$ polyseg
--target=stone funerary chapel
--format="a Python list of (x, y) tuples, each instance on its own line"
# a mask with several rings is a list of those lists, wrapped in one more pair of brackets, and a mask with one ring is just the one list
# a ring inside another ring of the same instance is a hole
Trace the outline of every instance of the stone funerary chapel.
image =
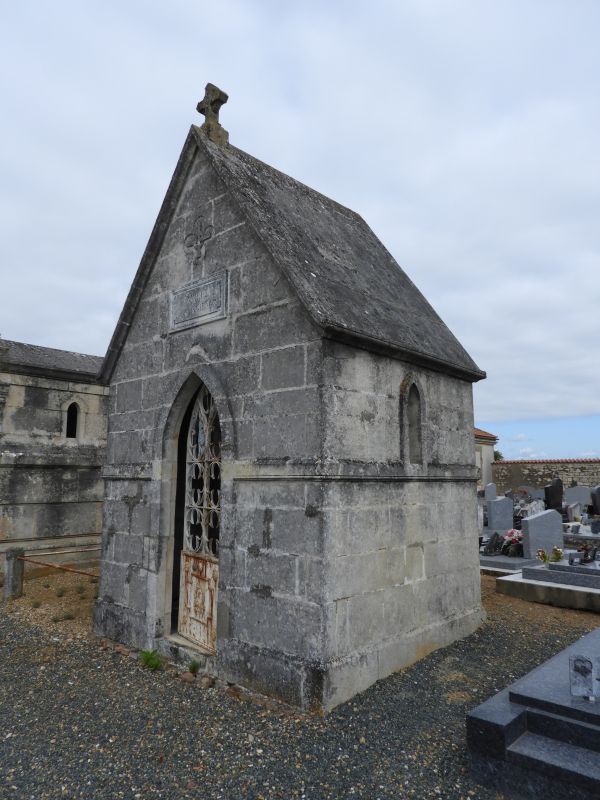
[(207, 672), (306, 708), (330, 708), (428, 652), (472, 632), (481, 622), (473, 426), (472, 383), (485, 376), (359, 215), (230, 145), (217, 113), (228, 97), (210, 83), (199, 109), (206, 117), (201, 129), (192, 125), (102, 367), (100, 379), (110, 385), (100, 592), (95, 614), (95, 631), (140, 648), (155, 648), (177, 659), (199, 658)]

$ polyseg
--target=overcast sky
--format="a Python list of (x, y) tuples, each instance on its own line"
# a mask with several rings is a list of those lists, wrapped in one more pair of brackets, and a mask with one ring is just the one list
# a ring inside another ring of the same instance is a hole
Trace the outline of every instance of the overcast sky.
[(202, 121), (194, 110), (208, 80), (222, 87), (231, 96), (220, 116), (232, 143), (360, 212), (489, 377), (475, 386), (476, 419), (481, 426), (502, 434), (501, 449), (510, 457), (600, 455), (600, 163), (599, 159), (600, 5), (597, 1), (373, 0), (369, 2), (288, 2), (171, 0), (167, 2), (24, 0), (4, 5), (0, 16), (1, 120), (0, 131), (0, 332), (4, 338), (103, 355), (158, 211), (190, 123)]

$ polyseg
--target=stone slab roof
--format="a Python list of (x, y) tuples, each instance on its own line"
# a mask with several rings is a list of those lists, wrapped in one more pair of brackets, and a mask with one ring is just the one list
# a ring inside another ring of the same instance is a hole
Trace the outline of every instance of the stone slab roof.
[(102, 373), (105, 380), (109, 379), (126, 336), (136, 306), (161, 243), (195, 148), (204, 150), (249, 224), (289, 281), (309, 315), (328, 337), (348, 342), (366, 349), (389, 354), (471, 381), (478, 381), (485, 376), (414, 284), (359, 215), (233, 146), (214, 144), (197, 126), (192, 126), (150, 240), (107, 354)]
[(19, 342), (0, 339), (0, 370), (25, 374), (31, 374), (54, 378), (84, 382), (97, 382), (97, 376), (103, 362), (101, 357), (67, 351)]

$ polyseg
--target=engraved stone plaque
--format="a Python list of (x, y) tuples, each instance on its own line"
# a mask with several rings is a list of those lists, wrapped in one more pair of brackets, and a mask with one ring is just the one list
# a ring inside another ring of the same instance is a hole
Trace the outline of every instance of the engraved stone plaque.
[(227, 311), (227, 272), (222, 272), (203, 279), (198, 280), (171, 293), (171, 331), (179, 330), (199, 325), (218, 319), (225, 318)]
[(600, 658), (596, 657), (592, 658), (584, 655), (574, 655), (569, 658), (570, 676), (571, 695), (577, 697), (596, 697), (600, 695), (600, 680), (599, 676), (600, 668)]

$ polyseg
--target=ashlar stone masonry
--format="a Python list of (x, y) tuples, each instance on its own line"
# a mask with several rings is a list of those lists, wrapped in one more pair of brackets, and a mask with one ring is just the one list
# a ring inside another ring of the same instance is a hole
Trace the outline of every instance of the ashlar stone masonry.
[(481, 620), (473, 427), (472, 382), (485, 377), (360, 216), (228, 144), (216, 117), (224, 93), (209, 85), (203, 107), (215, 109), (208, 126), (191, 128), (105, 360), (102, 375), (111, 387), (101, 587), (95, 618), (96, 631), (135, 646), (185, 654), (196, 646), (212, 673), (302, 706), (328, 709), (430, 651), (473, 631)]
[(4, 571), (4, 553), (11, 548), (22, 547), (28, 554), (41, 553), (45, 559), (73, 561), (97, 556), (102, 524), (103, 481), (101, 476), (105, 454), (108, 389), (95, 378), (103, 359), (93, 356), (0, 339), (0, 571)]

